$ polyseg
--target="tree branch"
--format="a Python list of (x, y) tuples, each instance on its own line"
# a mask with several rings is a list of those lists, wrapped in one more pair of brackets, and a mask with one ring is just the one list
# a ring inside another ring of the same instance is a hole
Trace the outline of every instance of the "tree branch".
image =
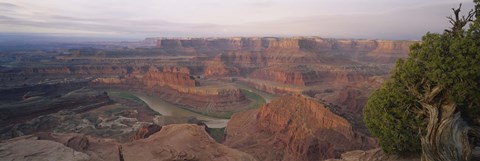
[(432, 89), (426, 92), (425, 91), (425, 96), (422, 98), (424, 98), (423, 102), (424, 101), (428, 103), (432, 102), (436, 96), (442, 92), (443, 88), (443, 87), (436, 85), (438, 86), (436, 86)]
[(476, 126), (471, 126), (471, 130), (469, 132), (469, 136), (472, 138), (471, 143), (474, 146), (480, 146), (480, 127)]
[(450, 30), (448, 29), (445, 30), (445, 32), (452, 34), (454, 35), (452, 36), (462, 36), (462, 32), (464, 27), (470, 22), (474, 21), (474, 18), (477, 14), (477, 9), (469, 11), (468, 15), (466, 16), (464, 15), (460, 17), (460, 13), (462, 5), (461, 2), (458, 9), (452, 8), (452, 9), (454, 13), (454, 19), (452, 16), (448, 16), (449, 21), (452, 26)]

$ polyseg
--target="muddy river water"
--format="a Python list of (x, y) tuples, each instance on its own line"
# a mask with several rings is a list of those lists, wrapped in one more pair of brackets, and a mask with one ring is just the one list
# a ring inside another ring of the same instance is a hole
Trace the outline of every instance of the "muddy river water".
[(190, 117), (196, 117), (197, 119), (205, 121), (208, 127), (213, 128), (219, 128), (226, 127), (227, 123), (228, 123), (229, 119), (223, 119), (207, 116), (197, 113), (184, 109), (172, 104), (150, 95), (145, 94), (133, 93), (136, 96), (145, 102), (149, 107), (155, 111), (156, 111), (165, 116), (169, 116)]
[[(229, 119), (216, 118), (187, 110), (178, 106), (165, 101), (155, 96), (144, 93), (128, 92), (130, 94), (134, 95), (139, 98), (149, 106), (152, 110), (156, 111), (165, 116), (191, 117), (194, 117), (200, 120), (204, 120), (208, 127), (215, 128), (222, 128), (227, 126)], [(265, 99), (268, 104), (271, 100), (277, 96), (272, 95), (248, 86), (241, 84), (233, 83), (234, 86), (244, 89), (257, 94)]]

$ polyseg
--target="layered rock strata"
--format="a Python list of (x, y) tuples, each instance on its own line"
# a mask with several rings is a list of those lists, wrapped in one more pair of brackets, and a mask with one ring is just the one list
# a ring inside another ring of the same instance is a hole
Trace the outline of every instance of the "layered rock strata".
[(351, 124), (343, 118), (332, 113), (322, 104), (300, 95), (288, 95), (275, 100), (259, 109), (235, 114), (227, 125), (225, 145), (251, 154), (259, 160), (318, 160), (336, 157), (340, 157), (340, 153), (356, 149), (369, 149), (376, 146), (374, 139), (354, 131)]
[(400, 41), (378, 40), (357, 40), (335, 39), (327, 39), (316, 37), (279, 38), (269, 37), (264, 37), (260, 38), (256, 37), (248, 38), (242, 38), (196, 38), (174, 39), (168, 39), (168, 38), (157, 40), (157, 48), (174, 49), (179, 49), (192, 48), (198, 50), (204, 49), (233, 50), (248, 50), (252, 51), (269, 50), (276, 50), (280, 49), (285, 50), (307, 50), (319, 52), (332, 51), (353, 51), (388, 52), (393, 54), (404, 53), (413, 42), (414, 41)]

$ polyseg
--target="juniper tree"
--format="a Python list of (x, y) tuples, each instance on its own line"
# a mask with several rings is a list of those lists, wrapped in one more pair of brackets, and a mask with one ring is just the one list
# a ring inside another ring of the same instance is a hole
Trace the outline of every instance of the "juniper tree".
[[(398, 60), (389, 80), (371, 95), (364, 110), (364, 120), (372, 135), (378, 138), (380, 144), (385, 152), (405, 154), (412, 153), (421, 153), (423, 161), (467, 161), (471, 159), (471, 152), (480, 137), (480, 47), (479, 0), (474, 0), (476, 7), (465, 16), (460, 16), (460, 7), (453, 10), (455, 15), (448, 18), (453, 27), (440, 34), (428, 33), (422, 37), (422, 41), (411, 46), (408, 58)], [(470, 28), (465, 29), (466, 25)]]

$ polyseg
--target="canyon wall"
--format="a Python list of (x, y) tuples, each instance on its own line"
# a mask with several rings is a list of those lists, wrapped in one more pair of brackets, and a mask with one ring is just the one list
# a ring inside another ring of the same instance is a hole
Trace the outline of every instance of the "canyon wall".
[(385, 53), (400, 54), (408, 52), (409, 46), (415, 41), (401, 41), (379, 40), (354, 40), (332, 39), (327, 39), (315, 37), (282, 38), (265, 37), (261, 38), (256, 37), (248, 38), (242, 38), (195, 38), (173, 39), (164, 38), (157, 41), (157, 48), (174, 49), (191, 48), (199, 50), (211, 48), (221, 50), (248, 50), (252, 51), (269, 50), (299, 50), (299, 49), (319, 52), (338, 51), (365, 51), (379, 53), (377, 52)]
[(121, 84), (126, 85), (137, 86), (142, 85), (148, 88), (159, 86), (170, 86), (193, 87), (200, 85), (189, 73), (188, 68), (178, 67), (168, 67), (166, 66), (161, 70), (154, 66), (150, 66), (148, 67), (143, 67), (143, 69), (138, 67), (132, 68), (129, 73), (122, 77), (114, 77), (98, 78), (92, 81), (95, 83), (106, 84)]

